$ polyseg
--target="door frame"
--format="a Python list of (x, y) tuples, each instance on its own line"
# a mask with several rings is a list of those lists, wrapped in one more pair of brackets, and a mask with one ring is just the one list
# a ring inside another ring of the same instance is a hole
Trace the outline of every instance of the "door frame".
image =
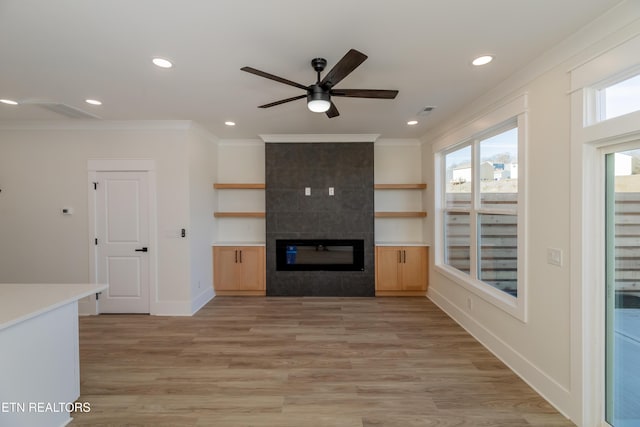
[(571, 374), (572, 420), (580, 427), (606, 427), (604, 411), (605, 396), (604, 392), (605, 356), (604, 322), (605, 294), (600, 291), (605, 278), (604, 262), (605, 244), (605, 216), (604, 153), (607, 149), (640, 139), (640, 111), (607, 120), (598, 120), (599, 102), (598, 91), (614, 78), (626, 75), (640, 66), (635, 53), (640, 45), (640, 37), (620, 31), (616, 31), (585, 49), (571, 61), (569, 66), (570, 88), (568, 92), (571, 116), (570, 135), (570, 203), (571, 207), (570, 246), (570, 272)]
[[(149, 252), (148, 256), (149, 266), (149, 309), (151, 315), (156, 314), (157, 310), (157, 222), (156, 169), (155, 160), (151, 159), (88, 159), (88, 189), (89, 195), (88, 199), (89, 261), (89, 271), (90, 283), (98, 283), (97, 273), (98, 255), (95, 239), (97, 234), (96, 223), (96, 193), (94, 187), (99, 172), (147, 172), (148, 182), (149, 210)], [(81, 314), (100, 314), (99, 300), (92, 296), (89, 301), (82, 301), (81, 307)]]
[(622, 135), (582, 141), (581, 146), (573, 148), (580, 151), (581, 156), (575, 156), (572, 160), (581, 179), (579, 184), (576, 176), (572, 185), (572, 210), (579, 215), (571, 214), (575, 220), (572, 226), (572, 323), (574, 332), (581, 331), (573, 336), (573, 350), (572, 382), (580, 392), (579, 397), (582, 409), (581, 418), (576, 424), (587, 427), (611, 427), (605, 420), (605, 358), (606, 354), (605, 327), (605, 293), (603, 288), (605, 279), (605, 189), (605, 159), (607, 154), (636, 147), (640, 138), (640, 132), (633, 132)]

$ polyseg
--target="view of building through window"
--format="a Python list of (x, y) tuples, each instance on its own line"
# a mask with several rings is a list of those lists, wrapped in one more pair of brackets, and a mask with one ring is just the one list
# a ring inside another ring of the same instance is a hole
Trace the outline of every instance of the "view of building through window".
[[(517, 296), (518, 237), (517, 222), (518, 186), (518, 128), (516, 127), (484, 139), (480, 139), (445, 155), (445, 211), (444, 220), (445, 252), (445, 263), (513, 296)], [(470, 260), (474, 255), (477, 260), (477, 272), (471, 272)], [(471, 236), (471, 225), (475, 221), (479, 236)], [(477, 185), (472, 185), (474, 176), (479, 180)], [(474, 201), (477, 193), (478, 206)]]

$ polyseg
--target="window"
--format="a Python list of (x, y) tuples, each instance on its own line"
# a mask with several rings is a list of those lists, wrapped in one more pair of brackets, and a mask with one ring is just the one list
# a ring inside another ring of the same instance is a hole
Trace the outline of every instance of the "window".
[(441, 219), (443, 251), (440, 266), (455, 279), (490, 301), (496, 299), (510, 307), (510, 311), (520, 305), (517, 300), (520, 296), (523, 258), (520, 254), (522, 243), (519, 215), (521, 211), (522, 187), (519, 177), (519, 166), (522, 151), (521, 130), (518, 119), (514, 118), (486, 132), (476, 134), (471, 138), (440, 152), (441, 166), (442, 212)]
[(599, 121), (606, 120), (628, 114), (640, 110), (640, 74), (635, 76), (608, 86), (599, 90), (597, 94), (599, 105)]

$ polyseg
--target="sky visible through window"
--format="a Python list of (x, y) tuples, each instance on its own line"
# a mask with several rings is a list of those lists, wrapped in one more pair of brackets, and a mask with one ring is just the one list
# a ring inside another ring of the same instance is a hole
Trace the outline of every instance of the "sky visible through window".
[(640, 110), (640, 74), (632, 78), (623, 81), (603, 89), (604, 95), (605, 106), (603, 114), (605, 120), (617, 117), (636, 111)]
[[(517, 136), (518, 129), (515, 128), (489, 138), (482, 141), (482, 154), (481, 162), (494, 159), (498, 156), (504, 154), (508, 154), (512, 162), (517, 163)], [(446, 165), (447, 169), (469, 164), (471, 156), (471, 146), (447, 154), (446, 159)]]

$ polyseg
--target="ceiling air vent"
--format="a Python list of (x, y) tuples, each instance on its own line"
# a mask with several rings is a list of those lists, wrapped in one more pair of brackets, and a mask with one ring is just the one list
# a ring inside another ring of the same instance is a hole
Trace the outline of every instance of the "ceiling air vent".
[(99, 117), (76, 108), (65, 104), (55, 103), (40, 103), (36, 105), (38, 105), (41, 107), (65, 116), (69, 118), (78, 119), (101, 119)]
[(22, 105), (31, 105), (38, 106), (53, 112), (64, 116), (68, 118), (77, 119), (101, 119), (100, 117), (87, 112), (77, 108), (64, 104), (51, 101), (41, 100), (26, 100), (21, 102)]
[(425, 107), (416, 114), (419, 116), (426, 116), (432, 112), (436, 107), (434, 106), (427, 106)]

